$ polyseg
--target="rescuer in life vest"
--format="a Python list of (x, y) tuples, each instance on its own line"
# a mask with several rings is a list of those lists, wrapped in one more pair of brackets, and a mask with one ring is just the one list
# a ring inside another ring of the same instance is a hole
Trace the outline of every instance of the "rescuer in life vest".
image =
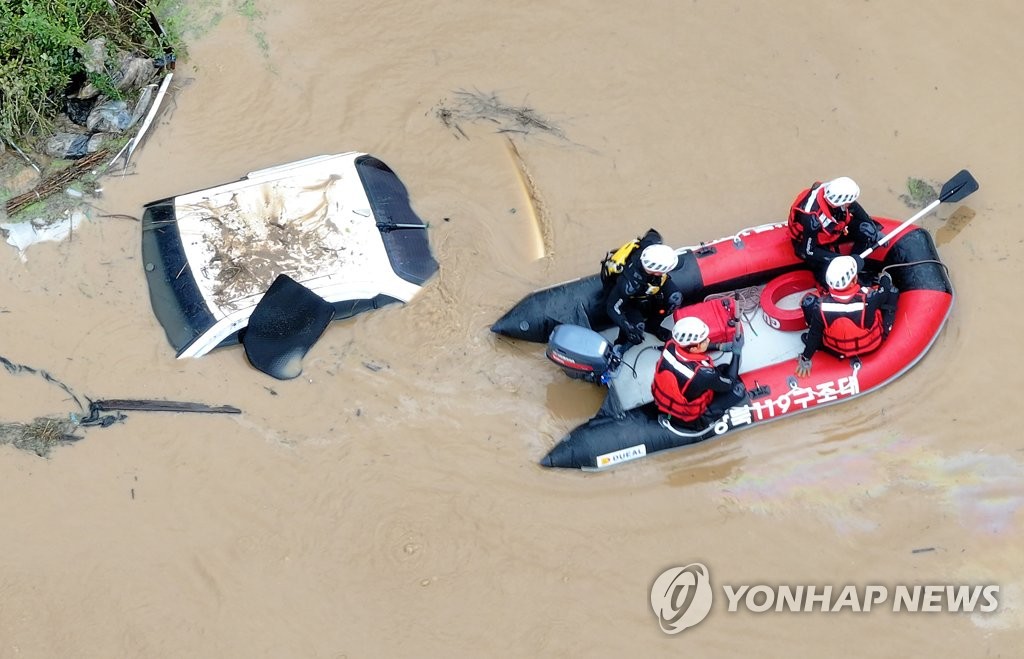
[[(672, 338), (666, 344), (656, 368), (652, 388), (655, 403), (659, 410), (688, 427), (696, 429), (704, 428), (717, 420), (731, 407), (747, 403), (748, 397), (745, 387), (738, 376), (743, 336), (738, 332), (733, 342), (714, 346), (709, 343), (709, 328), (703, 320), (692, 316), (682, 318), (676, 322), (672, 330)], [(716, 366), (706, 352), (711, 348), (731, 351), (734, 355), (729, 363)]]
[[(629, 242), (611, 257), (607, 258), (602, 268), (602, 278), (605, 282), (606, 298), (605, 308), (608, 316), (620, 330), (614, 345), (620, 350), (627, 343), (635, 345), (643, 343), (645, 330), (653, 333), (662, 342), (670, 338), (670, 330), (661, 326), (663, 320), (682, 304), (682, 293), (668, 274), (679, 265), (675, 249), (660, 243), (660, 236), (651, 229), (645, 237), (634, 241), (635, 246), (629, 250)], [(605, 274), (610, 258), (619, 259), (622, 272)], [(651, 239), (652, 231), (659, 241), (640, 248), (643, 241)]]
[(858, 280), (858, 264), (852, 256), (841, 256), (832, 260), (826, 272), (827, 293), (806, 295), (801, 305), (809, 330), (804, 336), (806, 347), (798, 359), (797, 377), (806, 377), (811, 372), (811, 357), (819, 348), (843, 358), (866, 354), (877, 349), (888, 335), (894, 320), (898, 292), (893, 285), (890, 274), (883, 272), (879, 279), (879, 284), (870, 288), (861, 286)]
[(881, 226), (872, 219), (857, 201), (861, 190), (855, 181), (847, 177), (840, 177), (824, 183), (816, 183), (798, 195), (790, 208), (788, 224), (796, 255), (810, 265), (819, 283), (824, 283), (825, 272), (830, 262), (839, 255), (839, 245), (852, 242), (852, 251), (858, 261), (858, 268), (863, 269), (863, 262), (859, 254), (882, 238)]

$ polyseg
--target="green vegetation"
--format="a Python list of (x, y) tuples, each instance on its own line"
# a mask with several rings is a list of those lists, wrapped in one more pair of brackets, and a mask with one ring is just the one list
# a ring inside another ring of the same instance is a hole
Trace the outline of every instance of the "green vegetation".
[(912, 177), (908, 177), (907, 182), (907, 194), (901, 194), (900, 199), (911, 208), (923, 208), (933, 201), (938, 198), (938, 192), (936, 186), (922, 179)]
[[(109, 98), (121, 98), (111, 74), (118, 70), (117, 55), (119, 51), (156, 57), (179, 45), (173, 32), (161, 30), (151, 16), (167, 3), (154, 0), (4, 0), (0, 5), (0, 136), (8, 140), (25, 140), (49, 131), (55, 118), (64, 108), (64, 96), (72, 84), (90, 82)], [(88, 40), (102, 37), (107, 41), (106, 60), (103, 70), (87, 71), (85, 58)]]
[[(90, 197), (102, 172), (90, 164), (93, 157), (107, 160), (135, 135), (132, 129), (140, 126), (139, 114), (133, 114), (129, 130), (112, 129), (102, 113), (127, 118), (122, 109), (111, 110), (107, 101), (122, 101), (120, 108), (132, 107), (146, 86), (152, 86), (162, 75), (160, 66), (187, 56), (185, 41), (198, 39), (218, 25), (227, 12), (236, 12), (244, 18), (264, 58), (269, 56), (269, 43), (262, 28), (265, 0), (0, 0), (0, 218), (11, 220), (60, 216), (83, 195), (56, 195), (74, 183), (78, 192)], [(84, 156), (82, 140), (99, 134)], [(93, 121), (92, 108), (107, 106), (96, 115), (99, 126)], [(72, 167), (66, 158), (77, 159), (76, 164), (90, 167)]]
[(258, 8), (256, 0), (234, 0), (235, 7), (236, 11), (246, 19), (250, 27), (250, 32), (254, 37), (265, 58), (269, 53), (269, 44), (265, 32), (257, 27), (258, 23), (265, 17), (263, 11)]
[[(183, 58), (186, 38), (198, 37), (219, 23), (225, 11), (233, 10), (245, 17), (261, 51), (267, 57), (269, 46), (266, 35), (258, 25), (264, 17), (263, 0), (0, 0), (0, 140), (26, 144), (52, 130), (55, 118), (64, 112), (66, 92), (89, 82), (108, 99), (122, 100), (123, 92), (116, 85), (119, 53), (158, 58), (170, 52)], [(90, 53), (89, 42), (101, 38), (105, 40), (105, 62), (100, 66), (86, 67)]]

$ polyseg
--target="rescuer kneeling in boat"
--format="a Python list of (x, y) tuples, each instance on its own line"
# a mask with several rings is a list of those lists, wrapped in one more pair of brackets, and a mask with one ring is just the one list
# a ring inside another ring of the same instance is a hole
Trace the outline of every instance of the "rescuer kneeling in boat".
[(829, 291), (823, 295), (810, 294), (800, 303), (809, 328), (804, 337), (806, 348), (798, 359), (797, 377), (806, 377), (811, 372), (811, 357), (819, 348), (840, 357), (851, 357), (868, 353), (877, 349), (889, 334), (895, 315), (897, 292), (888, 273), (882, 272), (878, 285), (869, 288), (859, 285), (857, 260), (850, 256), (841, 256), (832, 260), (826, 272), (826, 281)]
[[(747, 402), (747, 391), (738, 376), (743, 336), (738, 331), (732, 343), (712, 346), (709, 341), (709, 328), (703, 320), (695, 317), (684, 317), (676, 322), (656, 368), (652, 391), (658, 409), (691, 428), (703, 428), (718, 420), (728, 408)], [(707, 353), (710, 347), (722, 350), (730, 350), (733, 354), (730, 363), (716, 366)]]
[[(852, 251), (858, 255), (882, 238), (881, 226), (872, 219), (857, 201), (861, 190), (855, 181), (847, 177), (840, 177), (824, 183), (817, 183), (801, 192), (794, 201), (790, 210), (788, 224), (796, 255), (810, 265), (818, 281), (823, 283), (826, 270), (830, 262), (840, 255), (838, 249), (840, 244), (853, 242)], [(863, 269), (863, 261), (860, 256), (856, 256), (858, 269)]]
[[(606, 283), (606, 314), (620, 329), (615, 345), (618, 352), (626, 343), (637, 345), (643, 342), (645, 331), (649, 331), (662, 341), (670, 339), (670, 330), (661, 326), (664, 319), (682, 304), (682, 293), (668, 274), (678, 266), (678, 258), (674, 249), (660, 242), (660, 235), (651, 229), (645, 237), (626, 245), (613, 255), (607, 258), (602, 268), (602, 278)], [(621, 272), (607, 274), (609, 259), (617, 259), (632, 243), (636, 244), (629, 253), (621, 257)], [(641, 248), (644, 241), (651, 239), (652, 232), (658, 241)]]

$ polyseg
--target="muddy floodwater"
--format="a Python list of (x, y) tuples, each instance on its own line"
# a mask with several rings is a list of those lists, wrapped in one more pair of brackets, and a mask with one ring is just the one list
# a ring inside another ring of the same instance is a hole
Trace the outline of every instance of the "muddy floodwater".
[[(45, 371), (88, 398), (152, 398), (237, 406), (241, 415), (138, 413), (43, 457), (0, 446), (0, 657), (348, 657), (1019, 656), (1024, 639), (1024, 449), (1018, 424), (1024, 364), (1017, 297), (1023, 272), (1021, 107), (1024, 103), (1024, 5), (1010, 0), (964, 3), (660, 1), (646, 3), (516, 2), (366, 3), (298, 1), (264, 5), (255, 22), (232, 12), (194, 41), (179, 65), (166, 109), (124, 176), (108, 176), (92, 217), (63, 242), (0, 250), (0, 356)], [(528, 291), (595, 271), (604, 252), (654, 225), (672, 245), (689, 245), (783, 217), (795, 194), (815, 180), (846, 175), (858, 180), (868, 212), (902, 219), (914, 213), (902, 200), (909, 176), (940, 184), (966, 167), (982, 188), (959, 204), (946, 204), (921, 222), (935, 237), (958, 294), (948, 325), (923, 361), (892, 385), (851, 402), (598, 473), (544, 470), (536, 464), (557, 440), (596, 411), (601, 392), (557, 372), (538, 345), (498, 339), (488, 326)], [(281, 383), (249, 367), (240, 348), (222, 349), (197, 360), (176, 361), (148, 302), (137, 221), (146, 202), (235, 180), (246, 172), (323, 153), (371, 152), (397, 171), (424, 220), (441, 271), (414, 301), (333, 324), (306, 357), (302, 377)], [(730, 611), (722, 586), (830, 586), (999, 585), (995, 612), (893, 612), (892, 597), (868, 611)], [(677, 635), (664, 634), (651, 608), (650, 590), (659, 573), (697, 561), (708, 567), (715, 598), (708, 619)], [(38, 376), (0, 372), (0, 422), (77, 411), (67, 393)]]

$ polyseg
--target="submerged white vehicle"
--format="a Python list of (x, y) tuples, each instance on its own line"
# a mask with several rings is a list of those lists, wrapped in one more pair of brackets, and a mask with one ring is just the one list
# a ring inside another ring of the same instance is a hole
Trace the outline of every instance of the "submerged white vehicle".
[(254, 333), (257, 318), (262, 318), (261, 338), (273, 337), (275, 349), (291, 360), (304, 354), (332, 319), (343, 319), (394, 302), (409, 302), (439, 268), (431, 253), (424, 222), (413, 212), (405, 186), (387, 165), (366, 153), (352, 152), (335, 155), (324, 155), (249, 173), (239, 181), (146, 204), (142, 225), (142, 253), (153, 308), (179, 358), (198, 357), (218, 347), (246, 342), (246, 335)]

